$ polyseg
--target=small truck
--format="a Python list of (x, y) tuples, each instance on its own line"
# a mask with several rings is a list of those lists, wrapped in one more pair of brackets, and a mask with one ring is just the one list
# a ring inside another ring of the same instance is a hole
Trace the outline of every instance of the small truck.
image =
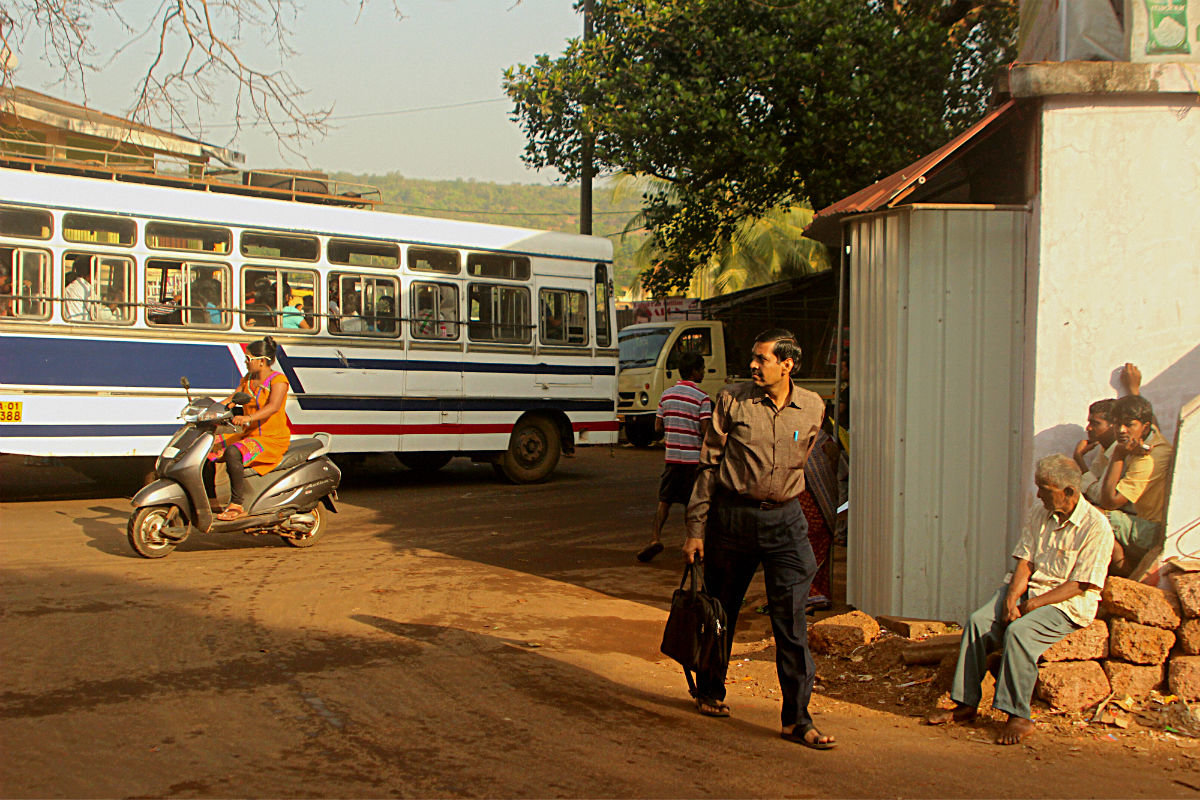
[[(713, 399), (727, 383), (749, 378), (749, 351), (740, 359), (729, 352), (722, 322), (714, 320), (687, 320), (637, 324), (625, 327), (619, 333), (618, 417), (623, 424), (627, 441), (637, 447), (647, 447), (656, 440), (655, 418), (662, 392), (677, 383), (679, 357), (687, 350), (697, 350), (705, 358), (705, 374), (700, 386)], [(796, 383), (819, 394), (827, 400), (832, 399), (835, 381), (831, 379), (797, 379)]]

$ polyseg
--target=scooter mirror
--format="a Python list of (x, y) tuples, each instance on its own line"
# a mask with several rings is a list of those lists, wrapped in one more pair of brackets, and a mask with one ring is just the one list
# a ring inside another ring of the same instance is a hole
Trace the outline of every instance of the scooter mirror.
[(180, 377), (180, 385), (185, 389), (185, 393), (190, 402), (190, 383), (186, 376)]
[(232, 400), (235, 404), (244, 405), (253, 401), (253, 397), (249, 394), (245, 392), (237, 392), (232, 395)]

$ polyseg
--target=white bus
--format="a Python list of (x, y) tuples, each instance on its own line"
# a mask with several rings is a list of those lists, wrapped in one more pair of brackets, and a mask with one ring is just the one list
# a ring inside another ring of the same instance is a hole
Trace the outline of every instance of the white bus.
[(287, 411), (294, 435), (330, 432), (336, 453), (394, 452), (410, 467), (436, 469), (458, 454), (493, 463), (499, 473), (516, 483), (543, 480), (577, 443), (615, 443), (617, 368), (610, 241), (599, 238), (401, 215), (375, 211), (0, 167), (0, 453), (61, 457), (156, 456), (177, 427), (186, 377), (192, 393), (224, 397), (240, 378), (245, 343), (269, 334), (281, 344), (278, 366), (292, 384)]

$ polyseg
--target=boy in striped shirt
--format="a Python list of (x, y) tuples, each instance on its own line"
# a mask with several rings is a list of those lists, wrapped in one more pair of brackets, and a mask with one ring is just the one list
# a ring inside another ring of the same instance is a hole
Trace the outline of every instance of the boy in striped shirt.
[(672, 504), (688, 505), (698, 467), (701, 443), (712, 415), (712, 401), (697, 384), (703, 379), (705, 366), (703, 356), (693, 351), (686, 351), (681, 355), (679, 363), (680, 381), (662, 394), (656, 417), (656, 431), (664, 434), (665, 452), (665, 465), (660, 482), (658, 507), (655, 513), (652, 542), (640, 551), (637, 557), (639, 561), (648, 562), (664, 550), (660, 536)]

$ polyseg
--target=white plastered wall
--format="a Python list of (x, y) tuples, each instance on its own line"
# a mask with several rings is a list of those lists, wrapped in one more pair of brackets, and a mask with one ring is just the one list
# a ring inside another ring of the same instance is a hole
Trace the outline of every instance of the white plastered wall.
[(1152, 402), (1167, 437), (1172, 438), (1181, 406), (1200, 391), (1200, 95), (1162, 94), (1153, 96), (1058, 97), (1045, 99), (1041, 123), (1039, 196), (1035, 206), (1029, 321), (1036, 336), (1027, 386), (1034, 436), (1025, 472), (1032, 474), (1032, 460), (1053, 452), (1069, 452), (1084, 434), (1087, 406), (1096, 399), (1118, 396), (1118, 370), (1127, 361), (1136, 363), (1143, 373), (1142, 394)]

